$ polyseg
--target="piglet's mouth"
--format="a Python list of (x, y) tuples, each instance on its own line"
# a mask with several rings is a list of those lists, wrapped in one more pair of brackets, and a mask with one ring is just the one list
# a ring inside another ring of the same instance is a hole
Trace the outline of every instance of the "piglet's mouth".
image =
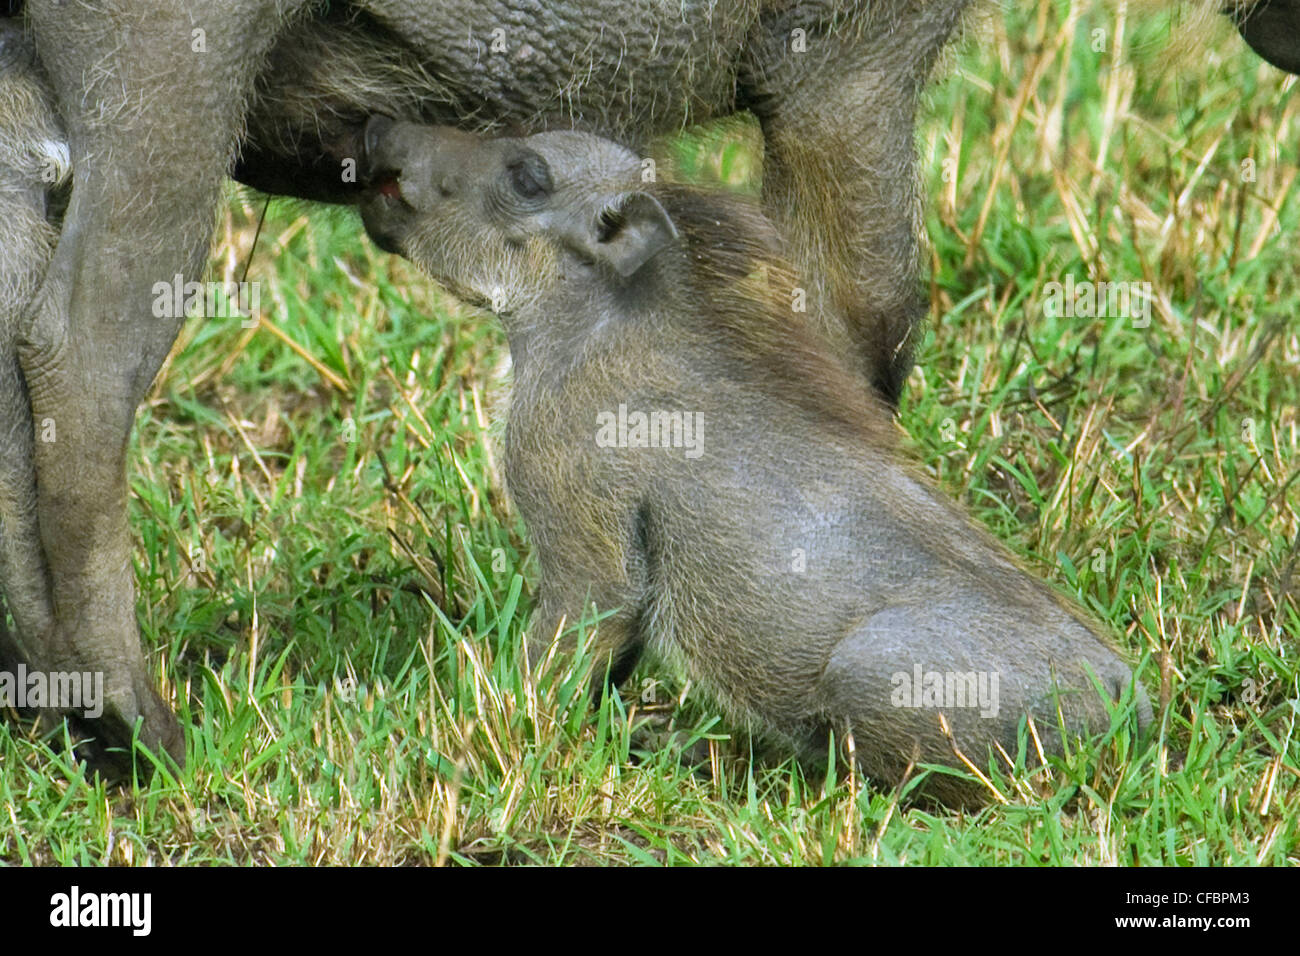
[(369, 185), (369, 191), (374, 195), (387, 197), (394, 200), (402, 201), (403, 197), (400, 182), (400, 173), (385, 171), (371, 178)]

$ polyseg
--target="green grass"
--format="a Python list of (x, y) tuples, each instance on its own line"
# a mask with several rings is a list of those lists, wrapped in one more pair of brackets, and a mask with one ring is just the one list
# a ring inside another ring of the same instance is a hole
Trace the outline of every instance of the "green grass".
[[(228, 321), (190, 321), (172, 363), (140, 415), (132, 452), (139, 612), (159, 681), (189, 727), (189, 765), (132, 790), (107, 790), (11, 723), (0, 740), (0, 860), (18, 863), (548, 863), (1277, 864), (1297, 861), (1300, 748), (1296, 743), (1300, 375), (1300, 190), (1296, 186), (1300, 107), (1297, 83), (1258, 63), (1226, 32), (1186, 61), (1168, 56), (1163, 17), (1130, 17), (1118, 53), (1113, 11), (1091, 10), (1068, 22), (1069, 3), (1045, 2), (1033, 10), (991, 14), (930, 91), (919, 132), (932, 253), (932, 327), (906, 395), (901, 424), (935, 478), (1041, 574), (1106, 620), (1167, 706), (1159, 740), (1139, 749), (1122, 729), (1058, 761), (992, 779), (1005, 800), (976, 813), (920, 808), (841, 769), (824, 780), (749, 760), (747, 744), (673, 676), (643, 668), (618, 699), (587, 707), (581, 673), (525, 673), (518, 651), (536, 577), (523, 526), (504, 495), (494, 420), (506, 343), (492, 318), (461, 309), (404, 263), (374, 251), (350, 214), (272, 205), (248, 278), (261, 282), (269, 320), (253, 331)], [(1063, 276), (1153, 283), (1151, 323), (1046, 315), (1044, 285)], [(745, 178), (756, 165), (733, 131), (677, 144), (677, 163), (691, 175)], [(261, 203), (233, 191), (212, 264), (216, 277), (239, 278)], [(648, 719), (667, 743), (647, 753), (631, 729)]]

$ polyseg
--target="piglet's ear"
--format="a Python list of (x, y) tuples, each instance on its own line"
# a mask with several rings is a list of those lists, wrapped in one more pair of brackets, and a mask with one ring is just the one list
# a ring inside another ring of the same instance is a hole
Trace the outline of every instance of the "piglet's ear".
[(590, 222), (571, 232), (570, 237), (583, 253), (595, 261), (606, 263), (624, 278), (631, 277), (661, 250), (678, 239), (678, 231), (668, 214), (658, 200), (645, 192), (629, 192), (606, 204)]

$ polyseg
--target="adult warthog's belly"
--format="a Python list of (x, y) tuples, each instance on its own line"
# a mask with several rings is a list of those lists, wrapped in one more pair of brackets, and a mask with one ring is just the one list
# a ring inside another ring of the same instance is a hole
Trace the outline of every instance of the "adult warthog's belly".
[(355, 188), (341, 173), (344, 160), (357, 155), (357, 135), (366, 118), (374, 113), (483, 131), (526, 132), (557, 126), (588, 128), (630, 143), (710, 118), (733, 109), (737, 69), (746, 36), (759, 17), (757, 0), (706, 2), (699, 0), (589, 0), (558, 3), (488, 2), (413, 3), (408, 0), (371, 0), (364, 13), (338, 10), (285, 27), (260, 75), (236, 178), (268, 191), (330, 201), (348, 201)]

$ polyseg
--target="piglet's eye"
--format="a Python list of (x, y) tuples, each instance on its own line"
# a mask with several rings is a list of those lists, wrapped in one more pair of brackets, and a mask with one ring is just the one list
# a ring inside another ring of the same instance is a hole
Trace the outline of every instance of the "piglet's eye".
[(516, 194), (527, 199), (534, 199), (551, 192), (553, 187), (549, 170), (545, 161), (539, 155), (529, 152), (512, 159), (507, 168), (511, 187)]

